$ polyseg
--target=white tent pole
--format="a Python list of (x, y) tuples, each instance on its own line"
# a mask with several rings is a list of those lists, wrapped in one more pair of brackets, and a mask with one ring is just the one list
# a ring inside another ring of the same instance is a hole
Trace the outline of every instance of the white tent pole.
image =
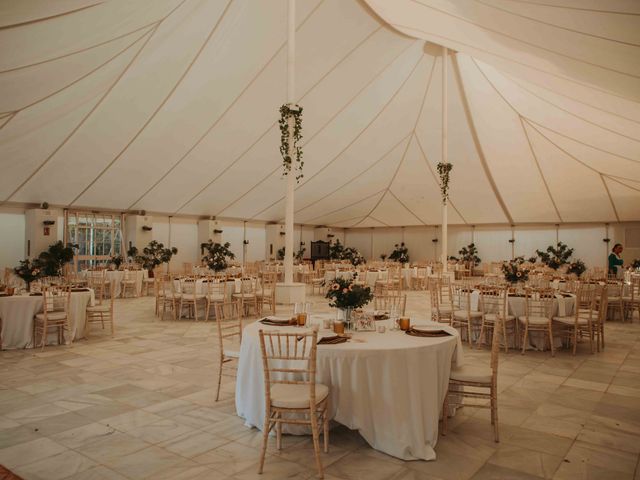
[[(288, 173), (287, 178), (285, 212), (285, 231), (284, 284), (293, 284), (294, 212), (295, 171), (294, 150), (294, 120), (293, 116), (289, 116), (288, 122), (289, 134), (289, 150), (288, 154), (291, 159), (291, 169)], [(295, 0), (288, 0), (288, 29), (287, 52), (287, 102), (291, 104), (295, 103)]]
[[(448, 95), (447, 88), (447, 69), (448, 49), (443, 46), (442, 61), (442, 161), (443, 164), (448, 163), (447, 137), (448, 133), (447, 128), (447, 113), (448, 103), (447, 99)], [(442, 217), (442, 248), (441, 259), (443, 266), (443, 271), (446, 272), (448, 264), (447, 260), (448, 256), (448, 217), (447, 200), (443, 198)]]

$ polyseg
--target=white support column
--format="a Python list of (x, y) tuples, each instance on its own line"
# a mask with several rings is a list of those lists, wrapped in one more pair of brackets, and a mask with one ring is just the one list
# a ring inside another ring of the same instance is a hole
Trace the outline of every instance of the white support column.
[[(285, 216), (285, 232), (284, 283), (288, 285), (293, 284), (294, 215), (295, 171), (293, 131), (294, 133), (294, 120), (291, 115), (288, 120), (289, 136), (289, 155), (291, 159), (291, 169), (288, 173), (287, 178), (286, 193)], [(295, 0), (288, 0), (288, 30), (287, 53), (287, 102), (291, 104), (295, 104)]]
[[(293, 282), (294, 234), (294, 198), (296, 179), (296, 169), (294, 141), (294, 119), (291, 115), (288, 120), (289, 138), (289, 156), (291, 160), (291, 168), (287, 176), (285, 208), (285, 246), (284, 269), (284, 282), (276, 284), (276, 303), (289, 304), (304, 301), (305, 297), (305, 284)], [(287, 103), (295, 105), (295, 0), (288, 0), (287, 49)]]
[[(448, 49), (443, 46), (442, 59), (442, 161), (443, 164), (448, 163), (448, 158), (447, 137), (448, 133), (447, 126), (448, 119), (447, 115), (448, 111), (447, 73), (448, 65)], [(448, 264), (448, 216), (447, 201), (444, 199), (442, 210), (442, 248), (441, 259), (443, 266), (443, 271), (446, 272)]]

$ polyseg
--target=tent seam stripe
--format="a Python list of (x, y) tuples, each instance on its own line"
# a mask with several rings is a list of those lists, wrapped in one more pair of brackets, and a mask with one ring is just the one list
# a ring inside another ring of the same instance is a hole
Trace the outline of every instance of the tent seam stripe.
[(488, 181), (493, 190), (494, 194), (506, 217), (510, 224), (514, 223), (513, 218), (510, 213), (493, 177), (489, 169), (485, 155), (481, 145), (478, 133), (475, 126), (475, 123), (471, 115), (469, 102), (461, 73), (458, 66), (457, 55), (452, 55), (452, 63), (454, 74), (457, 80), (456, 84), (458, 88), (465, 115), (478, 156)]
[(228, 0), (227, 4), (203, 43), (198, 50), (195, 55), (169, 92), (138, 131), (120, 151), (84, 189), (78, 194), (70, 204), (71, 206), (94, 185), (122, 156), (137, 139), (151, 122), (175, 92), (191, 70), (191, 69), (198, 60), (201, 54), (209, 43), (214, 34), (225, 17), (227, 12), (234, 0)]
[(488, 28), (472, 21), (432, 6), (423, 4), (417, 0), (410, 0), (415, 3), (429, 9), (437, 11), (443, 14), (457, 19), (465, 23), (468, 23), (488, 32), (496, 34), (510, 39), (515, 41), (541, 50), (559, 56), (594, 67), (609, 71), (634, 78), (640, 79), (640, 75), (630, 73), (618, 70), (571, 56), (567, 54), (558, 52), (546, 47), (540, 46), (525, 40), (520, 39), (491, 28)]

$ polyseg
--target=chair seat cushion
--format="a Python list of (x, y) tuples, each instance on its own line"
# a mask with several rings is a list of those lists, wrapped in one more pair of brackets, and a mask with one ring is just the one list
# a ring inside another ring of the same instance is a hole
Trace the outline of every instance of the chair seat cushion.
[(224, 295), (222, 294), (211, 294), (207, 296), (207, 299), (211, 302), (223, 302), (224, 300)]
[(608, 300), (610, 303), (613, 302), (620, 302), (622, 297), (618, 296), (608, 296)]
[(463, 365), (463, 366), (452, 369), (450, 375), (450, 379), (462, 382), (489, 383), (492, 381), (492, 371), (490, 367), (484, 366), (479, 366)]
[(110, 306), (108, 305), (96, 305), (94, 306), (88, 306), (86, 309), (87, 312), (98, 312), (100, 313), (105, 312), (109, 312), (110, 310)]
[[(494, 313), (488, 313), (484, 316), (485, 320), (490, 322), (494, 322), (498, 319), (498, 315)], [(507, 315), (505, 319), (505, 321), (509, 322), (514, 320), (516, 318), (512, 315)]]
[[(527, 318), (530, 325), (546, 325), (549, 323), (549, 319), (546, 317), (531, 316)], [(526, 316), (521, 316), (523, 317), (519, 317), (519, 320), (523, 323), (527, 322), (526, 321)]]
[(468, 319), (469, 317), (474, 318), (479, 318), (483, 316), (482, 312), (476, 311), (457, 310), (455, 311), (454, 312), (454, 318), (461, 319)]
[(234, 293), (233, 296), (235, 298), (254, 298), (255, 296), (255, 294), (251, 293)]
[[(308, 408), (310, 400), (310, 389), (309, 385), (299, 384), (276, 384), (271, 387), (271, 403), (274, 407), (287, 408)], [(325, 399), (328, 395), (329, 389), (326, 385), (320, 384), (316, 384), (316, 402), (318, 403)]]
[(185, 300), (201, 300), (206, 298), (206, 295), (204, 294), (195, 294), (195, 295), (192, 293), (185, 293), (183, 294), (182, 295), (182, 299)]
[(166, 294), (162, 296), (165, 296), (163, 297), (170, 300), (175, 299), (180, 299), (182, 296), (182, 294), (178, 293), (166, 293)]
[[(50, 312), (46, 315), (49, 321), (54, 320), (63, 320), (67, 318), (67, 313), (65, 312)], [(44, 320), (44, 313), (39, 313), (35, 315), (35, 317), (40, 320)]]
[[(553, 321), (567, 325), (574, 325), (576, 321), (575, 316), (567, 316), (565, 317), (553, 317)], [(578, 317), (578, 324), (581, 325), (588, 325), (589, 321), (587, 318)]]

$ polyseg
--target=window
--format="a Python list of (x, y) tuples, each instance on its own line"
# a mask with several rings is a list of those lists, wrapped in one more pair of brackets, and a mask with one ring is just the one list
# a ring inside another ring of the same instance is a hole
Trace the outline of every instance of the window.
[(74, 262), (77, 271), (109, 262), (110, 257), (123, 254), (122, 221), (119, 213), (68, 212), (67, 225), (65, 225), (67, 242), (77, 245), (76, 254)]

